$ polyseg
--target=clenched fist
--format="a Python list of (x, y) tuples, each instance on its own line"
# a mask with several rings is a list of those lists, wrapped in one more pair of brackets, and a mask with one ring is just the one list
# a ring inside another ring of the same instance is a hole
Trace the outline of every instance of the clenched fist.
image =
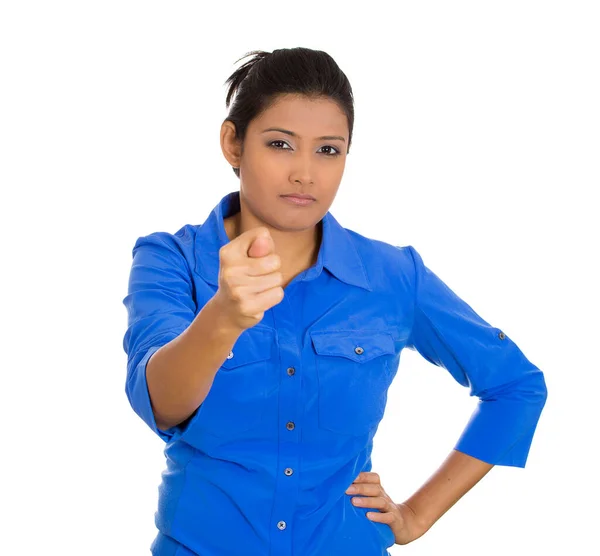
[(214, 297), (230, 324), (244, 331), (260, 322), (268, 309), (281, 302), (284, 296), (280, 257), (274, 251), (274, 243), (267, 227), (261, 226), (244, 232), (220, 249), (219, 254), (220, 264), (219, 269), (218, 290)]

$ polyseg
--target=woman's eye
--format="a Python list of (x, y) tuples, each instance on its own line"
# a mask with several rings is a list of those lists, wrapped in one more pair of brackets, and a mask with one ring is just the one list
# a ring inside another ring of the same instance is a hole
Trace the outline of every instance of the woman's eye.
[[(275, 140), (277, 141), (273, 141), (268, 145), (272, 146), (276, 144), (282, 144), (286, 145), (288, 144), (281, 140)], [(286, 149), (281, 149), (278, 147), (274, 147), (281, 150), (288, 150)]]
[(340, 154), (340, 151), (337, 150), (337, 148), (330, 145), (328, 145), (321, 148), (326, 149), (331, 149), (335, 150), (335, 153), (329, 153), (328, 156), (335, 156)]

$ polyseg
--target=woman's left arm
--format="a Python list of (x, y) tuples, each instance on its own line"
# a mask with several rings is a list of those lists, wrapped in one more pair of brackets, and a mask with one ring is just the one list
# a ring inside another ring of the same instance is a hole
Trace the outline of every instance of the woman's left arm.
[(547, 398), (547, 390), (543, 372), (532, 363), (504, 331), (488, 323), (424, 264), (422, 259), (413, 247), (408, 246), (414, 262), (414, 316), (407, 347), (417, 351), (430, 362), (447, 370), (459, 384), (469, 388), (471, 395), (480, 399), (454, 449), (489, 464), (525, 467), (526, 462), (536, 427)]
[(382, 513), (366, 514), (371, 519), (390, 524), (395, 534), (397, 544), (407, 544), (424, 533), (495, 465), (525, 467), (535, 430), (548, 395), (543, 372), (531, 362), (504, 331), (489, 324), (425, 265), (419, 253), (410, 245), (401, 250), (410, 256), (414, 265), (414, 318), (406, 347), (416, 350), (428, 361), (447, 370), (459, 384), (470, 388), (471, 395), (480, 399), (452, 452), (428, 481), (403, 503), (394, 504), (381, 487), (377, 473), (361, 473), (354, 483), (358, 493), (372, 498), (356, 501), (357, 505), (378, 508)]

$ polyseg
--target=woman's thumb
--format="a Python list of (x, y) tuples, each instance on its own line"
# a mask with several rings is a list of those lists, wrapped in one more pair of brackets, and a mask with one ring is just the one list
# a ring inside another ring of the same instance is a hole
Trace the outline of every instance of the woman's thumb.
[(252, 241), (248, 249), (247, 253), (249, 257), (263, 257), (269, 254), (273, 251), (274, 245), (268, 229), (262, 227), (257, 230), (256, 235)]

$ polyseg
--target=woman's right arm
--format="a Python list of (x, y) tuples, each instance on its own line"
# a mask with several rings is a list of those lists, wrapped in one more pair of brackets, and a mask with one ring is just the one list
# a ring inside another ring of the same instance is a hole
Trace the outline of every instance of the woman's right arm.
[(215, 375), (229, 354), (242, 331), (233, 327), (224, 319), (214, 296), (205, 305), (185, 331), (155, 352), (148, 361), (146, 369), (147, 381), (153, 411), (158, 428), (165, 430), (177, 425), (189, 418), (205, 399), (211, 388)]
[(128, 356), (126, 393), (132, 407), (154, 432), (166, 441), (185, 432), (211, 389), (215, 376), (243, 331), (261, 321), (266, 311), (283, 299), (283, 277), (280, 271), (281, 260), (274, 250), (273, 240), (265, 227), (257, 227), (242, 233), (219, 251), (219, 288), (197, 314), (194, 285), (186, 251), (193, 248), (193, 236), (185, 227), (174, 235), (163, 232), (157, 232), (138, 239), (134, 247), (128, 294), (123, 301), (128, 311), (128, 328), (122, 344)]
[(217, 306), (218, 298), (212, 297), (199, 312), (194, 297), (194, 285), (192, 275), (184, 253), (194, 240), (185, 229), (174, 235), (163, 232), (157, 232), (138, 238), (133, 248), (133, 259), (129, 277), (128, 292), (123, 302), (127, 310), (127, 328), (123, 340), (123, 347), (127, 355), (127, 374), (125, 391), (130, 404), (138, 416), (165, 442), (186, 431), (194, 414), (209, 392), (218, 369), (226, 359), (242, 330), (225, 322)]

